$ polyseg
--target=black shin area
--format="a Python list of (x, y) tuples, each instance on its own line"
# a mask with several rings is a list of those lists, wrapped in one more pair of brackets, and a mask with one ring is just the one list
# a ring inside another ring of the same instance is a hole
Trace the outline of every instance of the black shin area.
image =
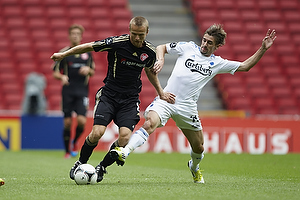
[[(101, 165), (105, 168), (108, 166), (112, 165), (115, 161), (116, 160), (113, 160), (109, 154), (109, 151), (105, 156), (103, 160), (101, 161)], [(111, 150), (118, 146), (117, 143), (118, 145), (118, 141), (116, 141), (111, 145), (110, 150)]]
[(76, 134), (74, 139), (74, 143), (76, 143), (78, 139), (82, 134), (84, 130), (84, 127), (82, 126), (77, 126), (76, 130)]
[(64, 129), (63, 132), (63, 138), (65, 150), (68, 154), (70, 152), (69, 148), (70, 138), (70, 129)]
[(94, 143), (91, 143), (89, 140), (89, 138), (88, 135), (81, 149), (80, 154), (79, 161), (82, 163), (87, 163), (87, 162), (93, 151), (96, 146), (97, 146), (98, 142)]

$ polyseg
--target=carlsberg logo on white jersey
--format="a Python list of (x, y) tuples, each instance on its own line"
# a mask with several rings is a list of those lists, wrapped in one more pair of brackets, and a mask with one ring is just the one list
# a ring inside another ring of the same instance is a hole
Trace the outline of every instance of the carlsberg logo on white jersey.
[(208, 67), (206, 69), (203, 65), (198, 63), (191, 59), (187, 59), (185, 63), (185, 66), (191, 70), (193, 72), (197, 72), (205, 76), (210, 76), (212, 74), (212, 70), (210, 70), (210, 66), (206, 66)]

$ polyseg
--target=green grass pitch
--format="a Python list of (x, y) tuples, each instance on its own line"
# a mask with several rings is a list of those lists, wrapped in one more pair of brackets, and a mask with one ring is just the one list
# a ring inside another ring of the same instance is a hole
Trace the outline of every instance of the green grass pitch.
[[(18, 200), (60, 200), (95, 199), (140, 200), (145, 199), (166, 200), (170, 199), (177, 200), (209, 199), (236, 200), (260, 199), (267, 200), (286, 199), (290, 200), (299, 199), (300, 193), (300, 154), (276, 155), (266, 154), (262, 155), (236, 154), (206, 154), (201, 164), (205, 181), (205, 184), (194, 184), (187, 164), (190, 156), (186, 154), (147, 153), (143, 154), (133, 153), (126, 159), (126, 164), (122, 167), (115, 164), (109, 167), (103, 181), (95, 185), (77, 185), (68, 177), (69, 170), (77, 158), (63, 159), (63, 151), (22, 151), (18, 152), (2, 151), (0, 155), (0, 178), (5, 179), (5, 185), (0, 187), (0, 200), (7, 200), (11, 199)], [(105, 152), (94, 152), (89, 162), (94, 166), (103, 158)]]

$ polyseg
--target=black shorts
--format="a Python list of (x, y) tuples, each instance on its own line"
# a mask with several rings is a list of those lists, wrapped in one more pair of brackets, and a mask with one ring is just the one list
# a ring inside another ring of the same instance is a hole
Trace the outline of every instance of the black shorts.
[(71, 117), (72, 113), (72, 111), (76, 112), (77, 115), (81, 115), (86, 116), (86, 114), (89, 104), (89, 100), (87, 96), (76, 95), (72, 94), (63, 94), (62, 97), (62, 108), (64, 115), (65, 119), (67, 117)]
[(119, 127), (128, 127), (132, 132), (136, 125), (140, 121), (139, 108), (139, 104), (140, 102), (138, 96), (130, 96), (122, 95), (103, 90), (103, 87), (97, 92), (95, 100), (96, 104), (94, 112), (94, 125), (102, 125), (106, 126), (113, 120), (115, 124)]

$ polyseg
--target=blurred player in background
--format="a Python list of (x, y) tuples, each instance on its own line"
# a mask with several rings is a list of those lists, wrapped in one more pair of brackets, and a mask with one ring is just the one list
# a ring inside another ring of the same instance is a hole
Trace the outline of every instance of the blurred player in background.
[(125, 162), (125, 158), (135, 149), (143, 144), (154, 131), (157, 127), (164, 126), (170, 117), (173, 119), (181, 130), (189, 142), (191, 147), (191, 160), (189, 160), (188, 165), (193, 177), (195, 183), (205, 183), (199, 167), (200, 162), (204, 156), (204, 142), (201, 122), (198, 115), (197, 102), (201, 91), (205, 84), (212, 79), (215, 75), (223, 73), (229, 73), (233, 74), (237, 71), (249, 71), (261, 58), (264, 54), (271, 46), (276, 37), (275, 30), (271, 31), (269, 29), (263, 40), (260, 48), (250, 57), (243, 62), (232, 61), (226, 60), (213, 54), (215, 50), (225, 44), (226, 33), (223, 29), (221, 25), (214, 24), (205, 31), (200, 47), (193, 42), (174, 42), (157, 46), (157, 62), (154, 64), (161, 69), (164, 64), (164, 57), (166, 53), (179, 55), (171, 75), (164, 90), (166, 92), (170, 92), (176, 96), (175, 104), (170, 104), (162, 100), (158, 97), (149, 105), (145, 112), (145, 121), (142, 127), (133, 134), (125, 148), (121, 148), (117, 147), (110, 152), (112, 157), (120, 162)]
[[(65, 52), (59, 53), (54, 53), (51, 58), (56, 61), (71, 55), (93, 51), (99, 52), (104, 51), (108, 51), (108, 70), (107, 75), (104, 81), (105, 85), (99, 89), (96, 95), (96, 99), (94, 111), (94, 124), (91, 132), (87, 137), (83, 146), (82, 146), (79, 159), (70, 170), (70, 178), (74, 180), (74, 170), (81, 164), (87, 163), (94, 149), (97, 145), (99, 140), (103, 135), (108, 124), (113, 120), (119, 128), (119, 135), (118, 140), (113, 143), (110, 150), (118, 146), (124, 147), (128, 142), (133, 130), (140, 119), (139, 112), (139, 95), (142, 86), (141, 77), (141, 72), (144, 69), (150, 82), (152, 83), (161, 99), (166, 100), (171, 103), (175, 102), (172, 94), (163, 91), (158, 79), (157, 73), (160, 69), (153, 68), (156, 60), (156, 55), (155, 48), (152, 44), (145, 40), (149, 30), (149, 25), (148, 20), (143, 17), (138, 16), (130, 20), (129, 27), (130, 35), (113, 36), (100, 41), (83, 44), (75, 47)], [(96, 167), (96, 171), (98, 175), (97, 182), (100, 182), (103, 178), (104, 173), (106, 173), (106, 167), (112, 165), (115, 161), (107, 153), (103, 160)]]
[[(86, 122), (86, 113), (88, 109), (89, 104), (88, 93), (88, 85), (89, 77), (93, 76), (95, 72), (95, 66), (92, 55), (89, 51), (88, 53), (80, 53), (68, 56), (61, 60), (56, 62), (53, 67), (53, 75), (56, 79), (61, 80), (62, 86), (62, 110), (64, 114), (64, 123), (63, 138), (65, 150), (65, 158), (70, 158), (70, 156), (76, 156), (78, 150), (77, 143), (78, 139), (83, 132)], [(69, 35), (70, 45), (64, 48), (59, 52), (64, 52), (80, 44), (81, 42), (84, 29), (81, 25), (75, 24), (69, 27)], [(74, 139), (70, 142), (72, 123), (72, 112), (75, 112), (77, 115), (77, 125)]]

